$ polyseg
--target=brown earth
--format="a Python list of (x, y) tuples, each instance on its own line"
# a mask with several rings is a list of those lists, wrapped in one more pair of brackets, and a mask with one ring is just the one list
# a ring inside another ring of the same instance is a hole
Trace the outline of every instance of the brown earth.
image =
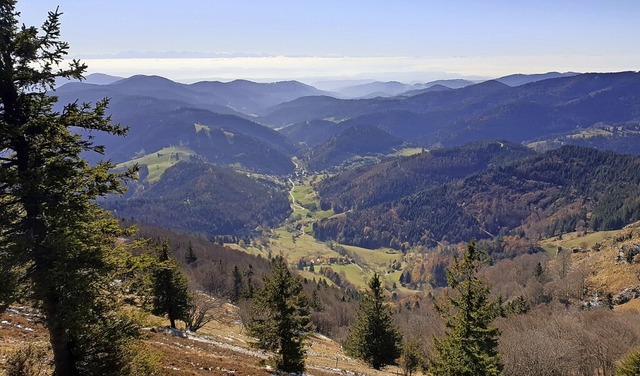
[[(145, 328), (144, 333), (144, 341), (151, 349), (161, 352), (163, 365), (167, 375), (270, 375), (269, 369), (264, 363), (269, 354), (253, 349), (250, 345), (252, 339), (244, 333), (237, 307), (227, 303), (219, 303), (214, 309), (215, 320), (205, 326), (195, 334), (178, 331), (171, 331), (166, 328)], [(345, 355), (339, 344), (324, 336), (314, 334), (309, 336), (307, 352), (307, 374), (319, 376), (340, 375), (378, 375), (403, 374), (398, 367), (390, 367), (382, 371), (373, 370), (364, 364)], [(38, 322), (38, 318), (26, 309), (21, 307), (15, 307), (0, 315), (0, 370), (4, 368), (8, 356), (19, 347), (31, 344), (46, 346), (48, 339), (45, 329)]]

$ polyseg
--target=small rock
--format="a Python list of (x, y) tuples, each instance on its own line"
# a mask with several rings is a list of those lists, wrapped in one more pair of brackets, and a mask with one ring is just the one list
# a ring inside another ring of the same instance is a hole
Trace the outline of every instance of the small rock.
[(620, 305), (625, 303), (640, 296), (640, 289), (637, 287), (627, 287), (618, 293), (614, 295), (612, 301), (614, 305)]

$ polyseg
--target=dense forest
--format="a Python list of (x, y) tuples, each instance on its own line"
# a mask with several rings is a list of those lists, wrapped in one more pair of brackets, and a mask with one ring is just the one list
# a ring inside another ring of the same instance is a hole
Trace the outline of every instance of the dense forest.
[[(593, 149), (567, 146), (546, 153), (533, 156), (505, 165), (488, 166), (486, 170), (447, 184), (404, 195), (385, 192), (394, 188), (393, 182), (380, 191), (372, 189), (361, 197), (391, 197), (395, 194), (400, 197), (374, 206), (365, 201), (359, 206), (350, 203), (351, 207), (357, 209), (343, 215), (318, 221), (314, 229), (317, 238), (372, 248), (387, 246), (399, 249), (419, 244), (432, 245), (445, 241), (456, 243), (471, 238), (486, 238), (513, 233), (521, 234), (533, 239), (579, 230), (603, 230), (616, 229), (639, 219), (640, 202), (637, 197), (640, 192), (640, 160), (636, 157), (600, 151)], [(328, 192), (327, 188), (320, 188), (319, 192)], [(383, 182), (383, 175), (378, 175)]]
[(404, 142), (400, 139), (376, 127), (363, 125), (350, 127), (346, 129), (322, 143), (310, 149), (306, 157), (308, 169), (315, 171), (320, 171), (334, 166), (338, 166), (346, 161), (350, 158), (358, 157), (359, 158), (392, 152), (394, 148), (400, 148)]
[(187, 231), (203, 233), (211, 236), (220, 235), (248, 235), (258, 226), (276, 226), (287, 217), (291, 211), (286, 193), (226, 168), (199, 162), (181, 162), (166, 170), (159, 181), (128, 200), (110, 200), (105, 202), (105, 206), (112, 210), (116, 216), (128, 219), (132, 218), (138, 222), (154, 224)]
[(519, 145), (503, 142), (478, 142), (459, 147), (438, 149), (413, 156), (350, 170), (322, 180), (316, 185), (320, 198), (321, 207), (326, 209), (330, 208), (339, 213), (347, 210), (368, 208), (380, 204), (393, 201), (425, 189), (435, 187), (486, 169), (489, 165), (497, 165), (510, 162), (533, 154), (531, 150)]

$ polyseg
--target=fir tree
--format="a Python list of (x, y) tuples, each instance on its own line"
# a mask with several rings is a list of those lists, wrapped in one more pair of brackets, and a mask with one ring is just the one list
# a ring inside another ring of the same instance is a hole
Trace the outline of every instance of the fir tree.
[(534, 273), (535, 277), (540, 281), (543, 277), (544, 271), (542, 264), (539, 262), (538, 262), (535, 268)]
[[(14, 266), (4, 262), (0, 261), (0, 274), (2, 277), (2, 283), (0, 283), (0, 314), (2, 314), (14, 300), (18, 283), (17, 280), (17, 270), (14, 270)], [(6, 250), (0, 250), (0, 260), (6, 259), (8, 255)]]
[(163, 240), (158, 256), (158, 262), (153, 273), (153, 306), (152, 313), (158, 315), (167, 315), (170, 322), (171, 328), (176, 328), (175, 320), (185, 320), (189, 314), (191, 304), (187, 280), (176, 262), (170, 255), (170, 248), (167, 240)]
[(276, 353), (270, 360), (278, 371), (300, 373), (304, 371), (305, 363), (304, 341), (305, 333), (310, 327), (310, 320), (309, 307), (300, 278), (292, 276), (283, 258), (278, 256), (272, 260), (272, 272), (264, 277), (264, 286), (257, 291), (252, 302), (252, 316), (247, 325), (249, 334), (257, 338), (256, 347)]
[(349, 355), (363, 360), (375, 369), (379, 369), (390, 364), (395, 364), (395, 360), (400, 356), (402, 337), (398, 329), (393, 323), (391, 306), (385, 301), (383, 288), (378, 274), (374, 274), (368, 285), (369, 290), (361, 299), (356, 323), (351, 328), (346, 343), (346, 350)]
[(401, 365), (405, 376), (412, 376), (419, 368), (423, 367), (424, 359), (418, 341), (414, 339), (410, 339), (404, 344), (400, 360)]
[(252, 278), (254, 274), (253, 268), (251, 264), (250, 263), (248, 269), (245, 274), (247, 281), (245, 290), (244, 291), (244, 297), (247, 299), (252, 299), (254, 294), (254, 288)]
[(484, 283), (477, 277), (477, 273), (483, 261), (484, 254), (476, 248), (475, 242), (471, 241), (461, 261), (455, 257), (453, 269), (447, 270), (447, 281), (454, 294), (447, 296), (447, 306), (435, 306), (446, 321), (447, 333), (446, 337), (435, 340), (436, 357), (432, 362), (430, 371), (435, 375), (463, 376), (500, 375), (502, 367), (497, 351), (499, 330), (490, 325), (499, 312), (498, 308), (495, 303), (489, 301), (490, 286)]
[(240, 273), (239, 268), (235, 264), (232, 274), (232, 290), (230, 300), (234, 303), (238, 303), (240, 298), (243, 286), (242, 274)]
[(316, 288), (312, 292), (311, 301), (310, 305), (313, 310), (317, 312), (322, 311), (323, 308)]
[(191, 241), (189, 241), (185, 257), (185, 263), (187, 264), (191, 264), (197, 261), (197, 257), (195, 254)]
[(133, 169), (121, 174), (111, 172), (114, 166), (106, 161), (90, 167), (80, 154), (86, 152), (104, 153), (104, 148), (70, 130), (70, 126), (87, 131), (124, 135), (127, 129), (111, 123), (105, 115), (108, 100), (99, 101), (95, 105), (72, 103), (57, 111), (52, 110), (58, 98), (51, 94), (57, 78), (81, 79), (87, 67), (76, 60), (67, 65), (64, 60), (69, 44), (60, 40), (60, 11), (50, 12), (41, 29), (20, 25), (15, 0), (5, 0), (0, 3), (0, 190), (0, 271), (5, 279), (0, 290), (0, 306), (6, 306), (17, 295), (15, 280), (20, 279), (20, 292), (39, 309), (48, 332), (54, 360), (53, 365), (56, 376), (86, 374), (124, 374), (124, 347), (137, 331), (134, 323), (117, 317), (118, 305), (114, 294), (104, 287), (110, 285), (123, 249), (117, 246), (116, 239), (124, 233), (117, 221), (95, 203), (96, 197), (123, 192), (122, 178), (133, 175)]

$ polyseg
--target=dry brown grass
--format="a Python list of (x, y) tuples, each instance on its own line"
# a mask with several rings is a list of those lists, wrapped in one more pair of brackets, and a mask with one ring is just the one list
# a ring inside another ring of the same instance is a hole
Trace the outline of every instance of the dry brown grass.
[[(238, 307), (224, 302), (220, 302), (215, 308), (215, 320), (201, 329), (195, 334), (190, 334), (185, 338), (173, 334), (167, 330), (149, 329), (144, 330), (143, 340), (153, 349), (159, 351), (162, 355), (163, 366), (167, 375), (270, 375), (269, 368), (264, 364), (268, 354), (254, 349), (250, 346), (252, 339), (245, 334), (240, 318)], [(339, 344), (326, 337), (318, 335), (309, 335), (307, 354), (307, 374), (320, 376), (348, 374), (355, 375), (384, 375), (401, 373), (399, 369), (392, 367), (382, 371), (373, 370), (361, 362), (347, 357), (341, 349)], [(48, 339), (45, 329), (34, 320), (19, 312), (7, 312), (0, 316), (0, 321), (6, 322), (0, 325), (0, 371), (5, 363), (8, 356), (19, 347), (32, 343), (46, 343)]]
[(38, 322), (37, 318), (32, 316), (22, 308), (12, 308), (0, 316), (0, 371), (8, 359), (6, 358), (17, 349), (25, 346), (29, 344), (39, 344), (48, 343), (48, 337), (44, 328)]
[[(640, 244), (640, 223), (635, 223), (621, 230), (592, 233), (581, 236), (574, 234), (565, 235), (562, 240), (547, 241), (547, 245), (552, 244), (561, 246), (570, 253), (572, 248), (585, 248), (586, 252), (572, 253), (572, 269), (581, 268), (588, 271), (587, 284), (590, 289), (602, 292), (610, 292), (615, 294), (628, 287), (640, 286), (640, 264), (636, 263), (629, 264), (625, 263), (615, 263), (618, 252), (622, 247)], [(601, 243), (601, 251), (593, 251), (592, 246), (597, 243)], [(640, 304), (633, 300), (627, 304), (639, 306)], [(625, 309), (621, 307), (617, 309)]]

